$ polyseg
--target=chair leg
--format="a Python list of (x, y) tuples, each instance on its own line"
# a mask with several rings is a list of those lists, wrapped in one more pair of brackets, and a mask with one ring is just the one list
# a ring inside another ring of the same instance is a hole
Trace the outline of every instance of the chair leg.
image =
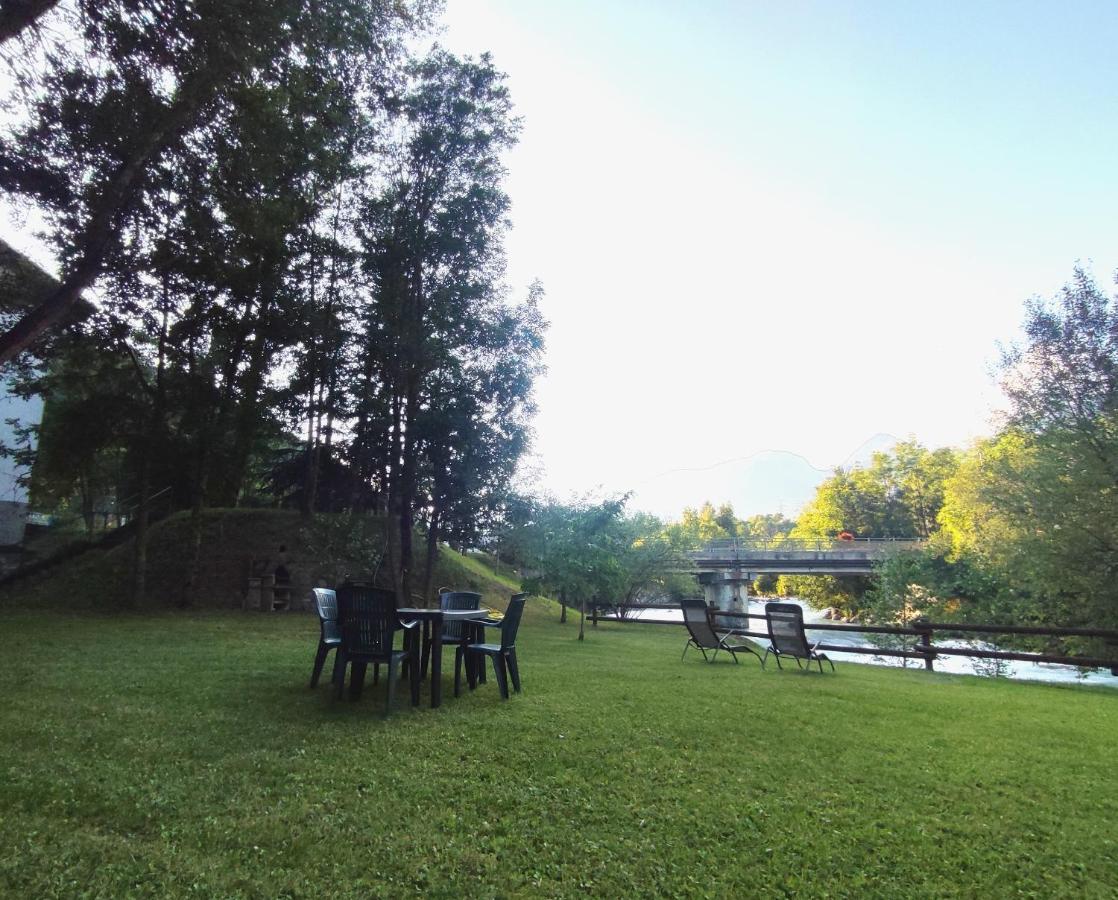
[(766, 648), (764, 656), (761, 660), (762, 668), (765, 668), (768, 656), (771, 652), (769, 648)]
[(472, 658), (466, 658), (465, 663), (468, 687), (471, 691), (475, 689), (477, 684), (477, 674), (479, 666), (483, 667), (485, 662), (484, 657), (476, 653), (467, 655)]
[(692, 640), (689, 638), (687, 642), (681, 655), (681, 661), (684, 659), (687, 651), (692, 645)]
[(463, 661), (464, 649), (463, 645), (458, 645), (455, 650), (454, 677), (454, 695), (456, 698), (460, 696), (461, 680)]
[(387, 717), (391, 712), (395, 696), (396, 685), (398, 678), (399, 661), (390, 659), (387, 665), (387, 692), (384, 716)]
[(337, 652), (334, 669), (335, 699), (341, 699), (343, 695), (346, 668), (349, 661), (347, 657), (340, 648)]
[(351, 700), (355, 700), (359, 699), (362, 692), (365, 677), (368, 664), (362, 660), (361, 662), (354, 662), (351, 667), (352, 671), (350, 689), (350, 696)]
[(374, 686), (379, 683), (379, 679), (380, 663), (373, 663), (373, 680), (372, 682)]
[(426, 639), (422, 640), (422, 648), (420, 658), (420, 672), (425, 675), (428, 671), (431, 653), (431, 641)]
[(314, 688), (317, 686), (326, 658), (329, 652), (330, 647), (326, 644), (320, 642), (315, 656), (310, 683), (310, 688)]
[(408, 675), (412, 706), (417, 707), (420, 702), (420, 684), (421, 680), (420, 661), (420, 656), (417, 646), (413, 644), (410, 650), (408, 660)]
[(774, 652), (774, 658), (776, 661), (778, 666), (778, 670), (782, 670), (782, 666), (780, 654)]
[(505, 668), (505, 660), (503, 654), (499, 653), (493, 656), (493, 660), (495, 675), (502, 699), (509, 699), (509, 695), (507, 679)]
[(508, 651), (507, 660), (507, 665), (513, 688), (516, 693), (521, 693), (521, 686), (515, 648)]

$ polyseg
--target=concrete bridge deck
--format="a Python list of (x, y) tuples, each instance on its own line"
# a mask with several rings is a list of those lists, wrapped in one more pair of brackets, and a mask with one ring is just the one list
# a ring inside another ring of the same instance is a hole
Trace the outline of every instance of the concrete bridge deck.
[(873, 564), (890, 553), (921, 548), (925, 542), (914, 539), (856, 539), (852, 540), (789, 540), (779, 541), (749, 540), (728, 540), (711, 542), (701, 550), (690, 554), (690, 569), (696, 573), (738, 571), (753, 574), (820, 574), (824, 575), (869, 574), (873, 571)]

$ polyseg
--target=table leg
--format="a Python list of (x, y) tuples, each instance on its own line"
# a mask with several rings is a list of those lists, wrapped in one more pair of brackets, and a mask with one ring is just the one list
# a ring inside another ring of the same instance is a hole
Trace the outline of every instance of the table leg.
[[(441, 641), (442, 628), (442, 622), (437, 620), (428, 620), (426, 623), (429, 655), (429, 659), (434, 646), (436, 633)], [(424, 671), (427, 672), (428, 668), (425, 666)]]
[(409, 684), (412, 706), (417, 707), (420, 702), (420, 680), (419, 667), (421, 647), (421, 634), (420, 629), (412, 629), (407, 638), (408, 642), (405, 648), (409, 653)]
[[(486, 683), (486, 656), (479, 653), (476, 662), (477, 667), (476, 678), (478, 684), (482, 684)], [(480, 644), (485, 642), (485, 626), (480, 623), (477, 627), (477, 640)]]
[(431, 649), (431, 622), (425, 618), (422, 623), (423, 638), (422, 641), (422, 654), (420, 664), (420, 679), (426, 678), (428, 669), (428, 665)]
[[(416, 657), (418, 636), (415, 629), (404, 629), (402, 648), (407, 654), (407, 660), (401, 664), (401, 679), (406, 672), (410, 684), (417, 681), (417, 673), (413, 661)], [(374, 674), (379, 668), (379, 664), (374, 664)], [(388, 666), (391, 670), (391, 662)], [(374, 684), (378, 683), (374, 679)]]

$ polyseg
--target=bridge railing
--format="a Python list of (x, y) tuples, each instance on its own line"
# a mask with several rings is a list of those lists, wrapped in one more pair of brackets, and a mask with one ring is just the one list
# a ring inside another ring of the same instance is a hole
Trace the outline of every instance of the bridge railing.
[(722, 539), (709, 542), (692, 556), (715, 558), (735, 558), (776, 551), (789, 552), (819, 552), (854, 551), (869, 554), (922, 548), (926, 542), (917, 538), (855, 538), (848, 540), (822, 538), (815, 539)]

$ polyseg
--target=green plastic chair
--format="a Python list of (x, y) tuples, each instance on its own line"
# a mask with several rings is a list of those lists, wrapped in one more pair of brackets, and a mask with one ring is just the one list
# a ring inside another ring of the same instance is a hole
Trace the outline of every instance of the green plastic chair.
[[(476, 610), (480, 609), (481, 593), (440, 589), (439, 599), (441, 610)], [(443, 624), (441, 638), (443, 647), (452, 646), (456, 649), (470, 642), (473, 627), (461, 622), (447, 622)], [(421, 672), (427, 672), (431, 646), (425, 641), (421, 661)]]
[(337, 697), (342, 697), (346, 666), (351, 667), (350, 696), (355, 700), (360, 697), (368, 664), (386, 664), (388, 668), (386, 715), (390, 713), (393, 705), (398, 669), (408, 661), (413, 706), (419, 702), (418, 642), (413, 640), (411, 650), (395, 650), (393, 646), (396, 631), (418, 627), (418, 623), (402, 624), (397, 616), (394, 592), (365, 585), (344, 584), (337, 590), (338, 612), (342, 640), (335, 669), (335, 688)]
[[(331, 650), (337, 651), (342, 642), (338, 621), (337, 598), (334, 589), (314, 588), (313, 593), (320, 624), (320, 638), (314, 661), (310, 683), (312, 689), (317, 686), (326, 658)], [(335, 668), (341, 654), (335, 653)]]
[(459, 695), (461, 669), (468, 656), (474, 656), (473, 665), (466, 665), (468, 683), (471, 690), (476, 687), (480, 673), (484, 671), (486, 657), (491, 658), (502, 699), (509, 699), (508, 683), (511, 678), (513, 689), (519, 694), (521, 687), (515, 641), (527, 595), (522, 593), (512, 596), (504, 617), (499, 626), (501, 630), (501, 644), (477, 643), (460, 645), (456, 652), (455, 667), (455, 695)]

